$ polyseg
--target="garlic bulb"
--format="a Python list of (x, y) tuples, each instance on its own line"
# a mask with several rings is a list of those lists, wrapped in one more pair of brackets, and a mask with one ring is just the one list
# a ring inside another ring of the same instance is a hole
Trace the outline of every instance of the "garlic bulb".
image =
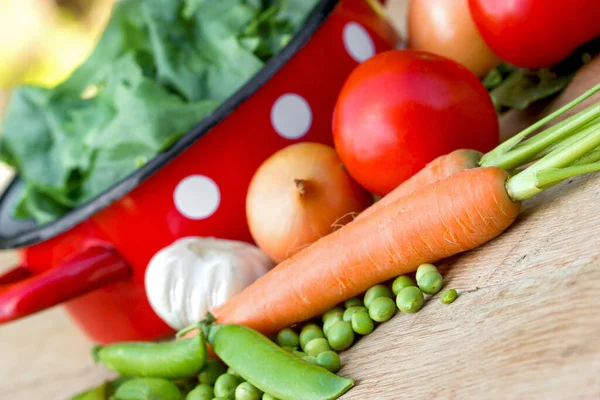
[(174, 329), (178, 330), (204, 319), (207, 312), (220, 305), (249, 285), (273, 267), (273, 262), (258, 248), (248, 243), (212, 238), (187, 237), (178, 240), (156, 253), (149, 263), (145, 275), (146, 295), (155, 313)]

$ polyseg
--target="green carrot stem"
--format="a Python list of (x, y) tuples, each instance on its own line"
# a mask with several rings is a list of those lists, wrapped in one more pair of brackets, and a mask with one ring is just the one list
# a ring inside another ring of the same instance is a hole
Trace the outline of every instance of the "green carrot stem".
[(533, 160), (545, 149), (557, 142), (564, 139), (577, 134), (580, 129), (593, 121), (595, 122), (600, 116), (600, 103), (597, 103), (549, 128), (541, 132), (504, 154), (499, 156), (493, 160), (485, 162), (482, 157), (481, 166), (489, 166), (493, 165), (507, 170), (511, 170), (517, 167)]
[(600, 148), (597, 148), (592, 151), (586, 154), (579, 159), (572, 164), (574, 165), (581, 165), (594, 163), (600, 161)]
[(600, 162), (571, 166), (563, 168), (552, 168), (539, 171), (535, 173), (536, 185), (539, 189), (544, 190), (574, 176), (580, 175), (592, 172), (600, 171)]
[(481, 161), (483, 165), (492, 165), (494, 159), (508, 152), (520, 143), (531, 134), (544, 125), (573, 108), (600, 90), (600, 84), (598, 84), (581, 95), (569, 103), (533, 124), (516, 135), (501, 144), (493, 150), (484, 155)]
[[(571, 136), (565, 138), (549, 146), (538, 154), (539, 159), (540, 158), (560, 148), (566, 148), (570, 146), (574, 143), (580, 140), (584, 135), (581, 134), (581, 131), (583, 131), (587, 128), (594, 125), (600, 126), (600, 117), (597, 117), (578, 128), (578, 132)], [(528, 139), (525, 143), (529, 141)]]
[(537, 187), (537, 173), (544, 170), (550, 170), (567, 167), (588, 153), (600, 146), (600, 127), (596, 126), (592, 126), (582, 130), (589, 134), (567, 148), (560, 148), (552, 152), (508, 180), (506, 186), (508, 194), (513, 200), (519, 201), (528, 199), (545, 190)]

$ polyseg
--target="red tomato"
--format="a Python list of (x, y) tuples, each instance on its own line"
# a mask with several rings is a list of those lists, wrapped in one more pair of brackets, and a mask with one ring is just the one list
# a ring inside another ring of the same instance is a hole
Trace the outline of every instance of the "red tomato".
[(476, 25), (489, 47), (504, 60), (519, 67), (532, 69), (552, 66), (564, 59), (578, 47), (600, 35), (600, 0), (515, 0), (511, 1), (499, 0), (469, 0), (470, 10)]
[(351, 74), (344, 85), (338, 99), (334, 113), (333, 128), (335, 145), (341, 159), (351, 175), (365, 188), (378, 195), (385, 195), (437, 157), (460, 148), (475, 149), (486, 153), (499, 143), (499, 129), (497, 116), (487, 91), (475, 75), (454, 61), (428, 53), (410, 50), (394, 50), (379, 54), (357, 67)]

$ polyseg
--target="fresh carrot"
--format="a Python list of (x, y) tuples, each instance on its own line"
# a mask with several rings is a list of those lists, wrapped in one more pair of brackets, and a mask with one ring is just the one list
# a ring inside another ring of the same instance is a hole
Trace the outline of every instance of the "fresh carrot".
[(267, 334), (323, 313), (346, 299), (363, 293), (370, 287), (396, 276), (414, 271), (418, 265), (439, 260), (474, 248), (497, 236), (513, 223), (521, 206), (508, 197), (504, 185), (509, 175), (504, 170), (494, 167), (467, 170), (400, 198), (366, 218), (360, 219), (324, 237), (282, 263), (213, 312), (219, 323), (243, 324)]
[(421, 264), (433, 262), (477, 247), (498, 236), (514, 222), (520, 210), (520, 202), (569, 177), (584, 173), (600, 170), (600, 163), (575, 166), (576, 160), (600, 147), (600, 130), (597, 128), (571, 146), (557, 149), (514, 176), (499, 167), (481, 167), (465, 170), (399, 198), (374, 212), (367, 218), (361, 218), (324, 237), (282, 263), (221, 306), (213, 310), (218, 322), (242, 324), (268, 334), (319, 315), (347, 299), (364, 292), (370, 287), (396, 276), (412, 272)]
[[(480, 166), (496, 166), (511, 170), (532, 160), (537, 156), (551, 150), (554, 144), (564, 138), (574, 134), (578, 129), (596, 122), (600, 115), (600, 104), (593, 105), (527, 140), (523, 140), (544, 125), (573, 108), (600, 90), (600, 84), (592, 88), (571, 102), (524, 130), (485, 155), (475, 150), (460, 149), (439, 157), (429, 163), (422, 169), (391, 192), (358, 215), (356, 219), (363, 218), (388, 205), (397, 199), (413, 192), (420, 188), (443, 179), (458, 172)], [(565, 145), (571, 144), (565, 140)]]
[(414, 175), (378, 201), (366, 209), (355, 218), (358, 219), (363, 218), (390, 204), (399, 198), (412, 193), (419, 189), (462, 171), (477, 167), (483, 154), (475, 150), (459, 149), (435, 159)]

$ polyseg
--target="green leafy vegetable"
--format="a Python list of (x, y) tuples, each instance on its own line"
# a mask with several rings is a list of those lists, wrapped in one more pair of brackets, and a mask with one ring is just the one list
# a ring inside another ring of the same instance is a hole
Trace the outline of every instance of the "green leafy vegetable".
[(509, 109), (516, 109), (523, 110), (533, 103), (550, 97), (562, 91), (570, 82), (578, 70), (596, 54), (600, 53), (600, 38), (582, 46), (561, 63), (550, 68), (534, 70), (521, 69), (508, 64), (502, 63), (485, 77), (482, 82), (488, 90), (497, 110), (502, 111)]
[(62, 84), (52, 89), (21, 87), (14, 92), (5, 113), (0, 140), (0, 160), (16, 168), (25, 183), (25, 189), (14, 211), (14, 216), (19, 219), (33, 218), (40, 224), (46, 224), (95, 197), (171, 146), (184, 134), (242, 86), (263, 67), (265, 62), (287, 44), (319, 0), (123, 0), (116, 5), (110, 22), (92, 55)]

